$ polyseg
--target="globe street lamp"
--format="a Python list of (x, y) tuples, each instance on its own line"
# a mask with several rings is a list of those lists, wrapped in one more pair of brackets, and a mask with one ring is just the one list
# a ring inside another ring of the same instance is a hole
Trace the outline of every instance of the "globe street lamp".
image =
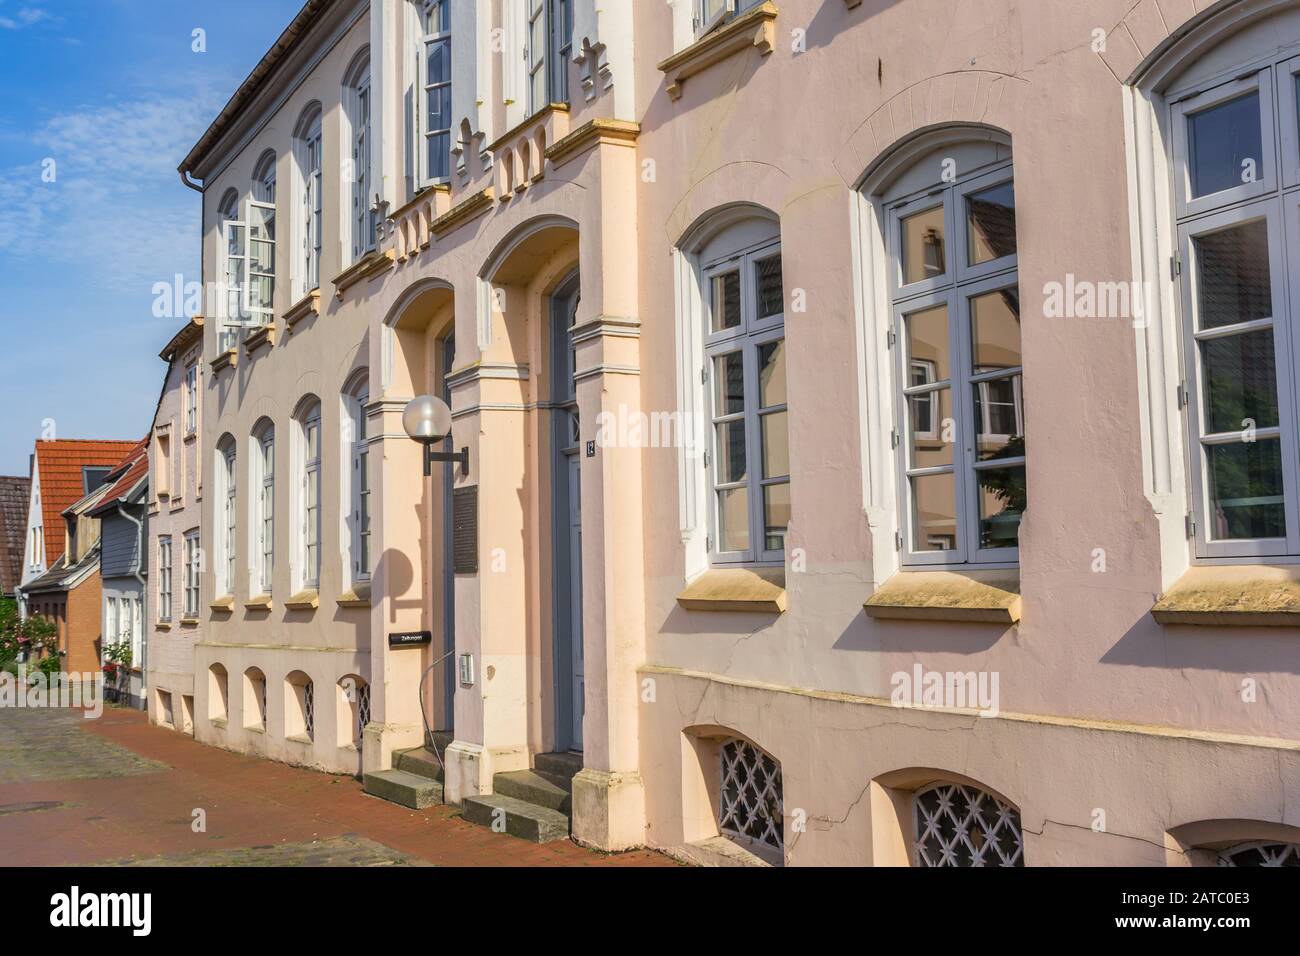
[(451, 410), (443, 400), (435, 396), (425, 395), (413, 399), (406, 407), (403, 413), (403, 426), (409, 438), (424, 445), (424, 473), (426, 477), (431, 476), (433, 462), (460, 463), (462, 476), (469, 476), (469, 451), (466, 446), (456, 453), (433, 452), (433, 446), (448, 436), (452, 427)]

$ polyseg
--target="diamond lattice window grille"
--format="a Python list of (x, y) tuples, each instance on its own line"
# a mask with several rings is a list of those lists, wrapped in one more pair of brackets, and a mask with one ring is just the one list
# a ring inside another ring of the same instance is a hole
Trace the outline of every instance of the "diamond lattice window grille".
[(954, 784), (937, 784), (915, 793), (915, 812), (917, 865), (924, 867), (943, 867), (1024, 866), (1020, 814), (1014, 807), (976, 788)]
[(719, 828), (720, 832), (784, 853), (783, 791), (780, 765), (775, 759), (745, 740), (735, 738), (724, 742), (721, 751), (721, 792)]
[(261, 722), (264, 732), (267, 728), (268, 716), (269, 712), (268, 705), (267, 690), (268, 684), (264, 677), (259, 679), (260, 687), (261, 713)]
[(362, 684), (357, 691), (357, 723), (354, 730), (356, 747), (361, 748), (364, 729), (370, 721), (371, 710), (370, 695), (370, 688), (368, 684)]
[(314, 737), (314, 683), (310, 681), (303, 686), (303, 709), (304, 727), (307, 737)]
[(1220, 851), (1217, 865), (1225, 867), (1300, 867), (1300, 845), (1259, 841), (1237, 845)]

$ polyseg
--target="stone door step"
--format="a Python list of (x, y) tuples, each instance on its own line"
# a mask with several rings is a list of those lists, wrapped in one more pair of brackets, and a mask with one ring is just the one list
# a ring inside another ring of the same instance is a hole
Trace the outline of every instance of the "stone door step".
[(462, 802), (463, 817), (468, 821), (539, 844), (568, 839), (569, 835), (569, 818), (559, 811), (530, 803), (499, 793), (467, 797)]
[(363, 792), (412, 809), (423, 809), (443, 803), (443, 787), (440, 782), (406, 771), (397, 769), (364, 774)]

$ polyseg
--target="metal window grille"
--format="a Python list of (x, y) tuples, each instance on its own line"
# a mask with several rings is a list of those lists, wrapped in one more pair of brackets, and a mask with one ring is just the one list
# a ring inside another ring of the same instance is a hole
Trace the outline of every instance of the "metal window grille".
[(1016, 867), (1024, 865), (1020, 814), (1014, 807), (976, 788), (953, 784), (937, 784), (915, 794), (915, 812), (917, 865), (924, 867), (974, 867), (993, 866)]
[(302, 699), (304, 724), (305, 733), (309, 738), (314, 736), (314, 683), (310, 681), (303, 685)]
[(781, 769), (776, 760), (745, 740), (735, 738), (724, 742), (721, 752), (721, 800), (719, 826), (720, 832), (784, 853), (783, 795)]
[(1222, 850), (1218, 857), (1218, 866), (1225, 867), (1300, 867), (1300, 845), (1258, 841), (1238, 845)]
[(364, 728), (370, 721), (371, 708), (370, 695), (370, 688), (368, 684), (362, 684), (357, 690), (357, 721), (354, 729), (355, 743), (358, 748), (362, 746)]
[(262, 729), (265, 731), (267, 727), (268, 717), (268, 686), (265, 678), (258, 678), (258, 684), (260, 685), (258, 689), (259, 693), (261, 709), (260, 714)]

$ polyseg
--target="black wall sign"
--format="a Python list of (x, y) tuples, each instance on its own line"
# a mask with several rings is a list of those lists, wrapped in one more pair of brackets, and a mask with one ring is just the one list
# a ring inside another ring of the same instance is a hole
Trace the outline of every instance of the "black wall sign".
[(390, 633), (388, 637), (390, 648), (414, 646), (426, 646), (432, 643), (432, 631), (427, 631), (414, 632)]
[(453, 495), (453, 556), (454, 574), (476, 574), (478, 570), (478, 486), (455, 488)]

